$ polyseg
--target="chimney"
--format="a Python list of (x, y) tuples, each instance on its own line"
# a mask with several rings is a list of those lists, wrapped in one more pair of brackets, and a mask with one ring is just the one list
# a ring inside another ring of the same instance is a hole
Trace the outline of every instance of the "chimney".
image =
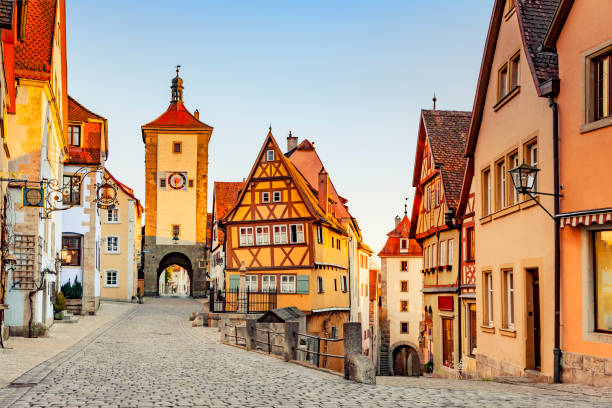
[(198, 120), (199, 120), (199, 111), (196, 109), (194, 113), (194, 117)]
[(396, 227), (400, 224), (401, 220), (401, 218), (400, 217), (396, 215), (395, 220), (395, 227)]
[(320, 206), (325, 212), (325, 214), (328, 214), (328, 197), (329, 179), (328, 174), (323, 167), (319, 173), (318, 190), (318, 201)]
[(293, 136), (292, 137), (292, 133), (290, 130), (289, 135), (287, 138), (287, 152), (289, 152), (296, 148), (297, 148), (298, 140), (298, 138)]

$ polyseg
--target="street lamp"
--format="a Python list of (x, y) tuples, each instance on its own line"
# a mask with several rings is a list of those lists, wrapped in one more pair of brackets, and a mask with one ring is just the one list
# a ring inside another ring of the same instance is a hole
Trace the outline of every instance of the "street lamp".
[(172, 241), (175, 243), (173, 244), (178, 244), (179, 238), (177, 233), (174, 233), (172, 239)]
[(550, 213), (536, 198), (535, 195), (545, 195), (559, 197), (564, 197), (560, 194), (549, 193), (534, 191), (536, 184), (537, 176), (540, 169), (534, 166), (523, 163), (515, 168), (509, 171), (512, 178), (513, 184), (517, 192), (522, 194), (526, 194), (532, 199), (554, 220), (555, 216)]

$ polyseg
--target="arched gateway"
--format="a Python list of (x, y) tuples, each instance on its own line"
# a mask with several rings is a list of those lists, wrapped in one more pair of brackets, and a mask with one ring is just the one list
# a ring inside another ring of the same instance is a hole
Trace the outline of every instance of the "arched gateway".
[(208, 145), (213, 128), (200, 121), (197, 109), (193, 115), (187, 110), (183, 102), (183, 81), (179, 76), (179, 65), (176, 77), (172, 80), (170, 105), (164, 113), (152, 122), (142, 126), (142, 135), (145, 146), (145, 207), (144, 276), (145, 295), (154, 296), (158, 294), (160, 273), (169, 266), (177, 265), (187, 271), (191, 287), (189, 291), (194, 297), (205, 296), (207, 287), (206, 268)]
[(399, 342), (394, 344), (390, 349), (391, 355), (391, 375), (402, 376), (421, 376), (423, 372), (422, 367), (422, 356), (412, 344), (408, 342)]

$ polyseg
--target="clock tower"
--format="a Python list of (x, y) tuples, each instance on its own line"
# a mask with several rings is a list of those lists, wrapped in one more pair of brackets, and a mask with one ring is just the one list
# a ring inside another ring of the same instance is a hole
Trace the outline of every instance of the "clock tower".
[(185, 269), (189, 275), (190, 293), (195, 297), (206, 295), (206, 266), (207, 206), (208, 146), (213, 128), (199, 120), (199, 114), (197, 110), (193, 114), (188, 111), (183, 102), (183, 81), (179, 74), (180, 65), (176, 67), (176, 77), (172, 79), (170, 105), (164, 113), (152, 122), (142, 126), (142, 136), (145, 147), (145, 231), (143, 260), (145, 295), (158, 295), (160, 275), (167, 268), (174, 265)]

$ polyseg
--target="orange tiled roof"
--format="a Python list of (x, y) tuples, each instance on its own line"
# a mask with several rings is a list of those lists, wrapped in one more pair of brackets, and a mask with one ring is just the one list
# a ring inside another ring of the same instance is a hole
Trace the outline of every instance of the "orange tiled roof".
[(172, 102), (166, 111), (155, 120), (142, 126), (142, 128), (176, 127), (193, 128), (199, 128), (212, 130), (213, 128), (195, 118), (186, 108), (183, 103), (179, 101), (180, 102)]
[(15, 75), (19, 77), (44, 80), (49, 79), (52, 62), (52, 53), (57, 4), (57, 0), (37, 0), (27, 2), (26, 28), (23, 41), (17, 41), (15, 47)]
[(422, 256), (422, 248), (415, 239), (409, 239), (409, 247), (407, 253), (400, 253), (400, 239), (409, 238), (410, 226), (411, 222), (407, 216), (406, 215), (392, 231), (387, 234), (388, 238), (383, 248), (378, 255), (382, 257), (385, 256)]
[(68, 94), (68, 117), (69, 121), (81, 122), (85, 122), (89, 119), (95, 119), (104, 120), (105, 118), (93, 112), (86, 108), (82, 105), (75, 99)]
[[(68, 146), (68, 158), (65, 163), (74, 164), (101, 164), (103, 160), (101, 155), (102, 147), (102, 138), (106, 136), (105, 129), (105, 118), (90, 111), (69, 95), (68, 98), (68, 118), (70, 122), (82, 122), (81, 147)], [(104, 123), (92, 123), (88, 121), (91, 119), (100, 120)]]
[(105, 169), (105, 171), (112, 180), (116, 183), (119, 188), (123, 191), (130, 197), (135, 200), (136, 205), (139, 212), (140, 213), (144, 211), (144, 207), (142, 206), (140, 201), (134, 194), (133, 189), (124, 184), (119, 181), (110, 173), (108, 169)]
[[(214, 185), (213, 197), (214, 205), (214, 212), (216, 219), (211, 221), (211, 230), (212, 228), (212, 224), (218, 220), (223, 219), (228, 212), (233, 207), (237, 200), (244, 185), (244, 182), (215, 182)], [(217, 231), (217, 239), (218, 245), (223, 245), (225, 236), (223, 230), (219, 229)]]

